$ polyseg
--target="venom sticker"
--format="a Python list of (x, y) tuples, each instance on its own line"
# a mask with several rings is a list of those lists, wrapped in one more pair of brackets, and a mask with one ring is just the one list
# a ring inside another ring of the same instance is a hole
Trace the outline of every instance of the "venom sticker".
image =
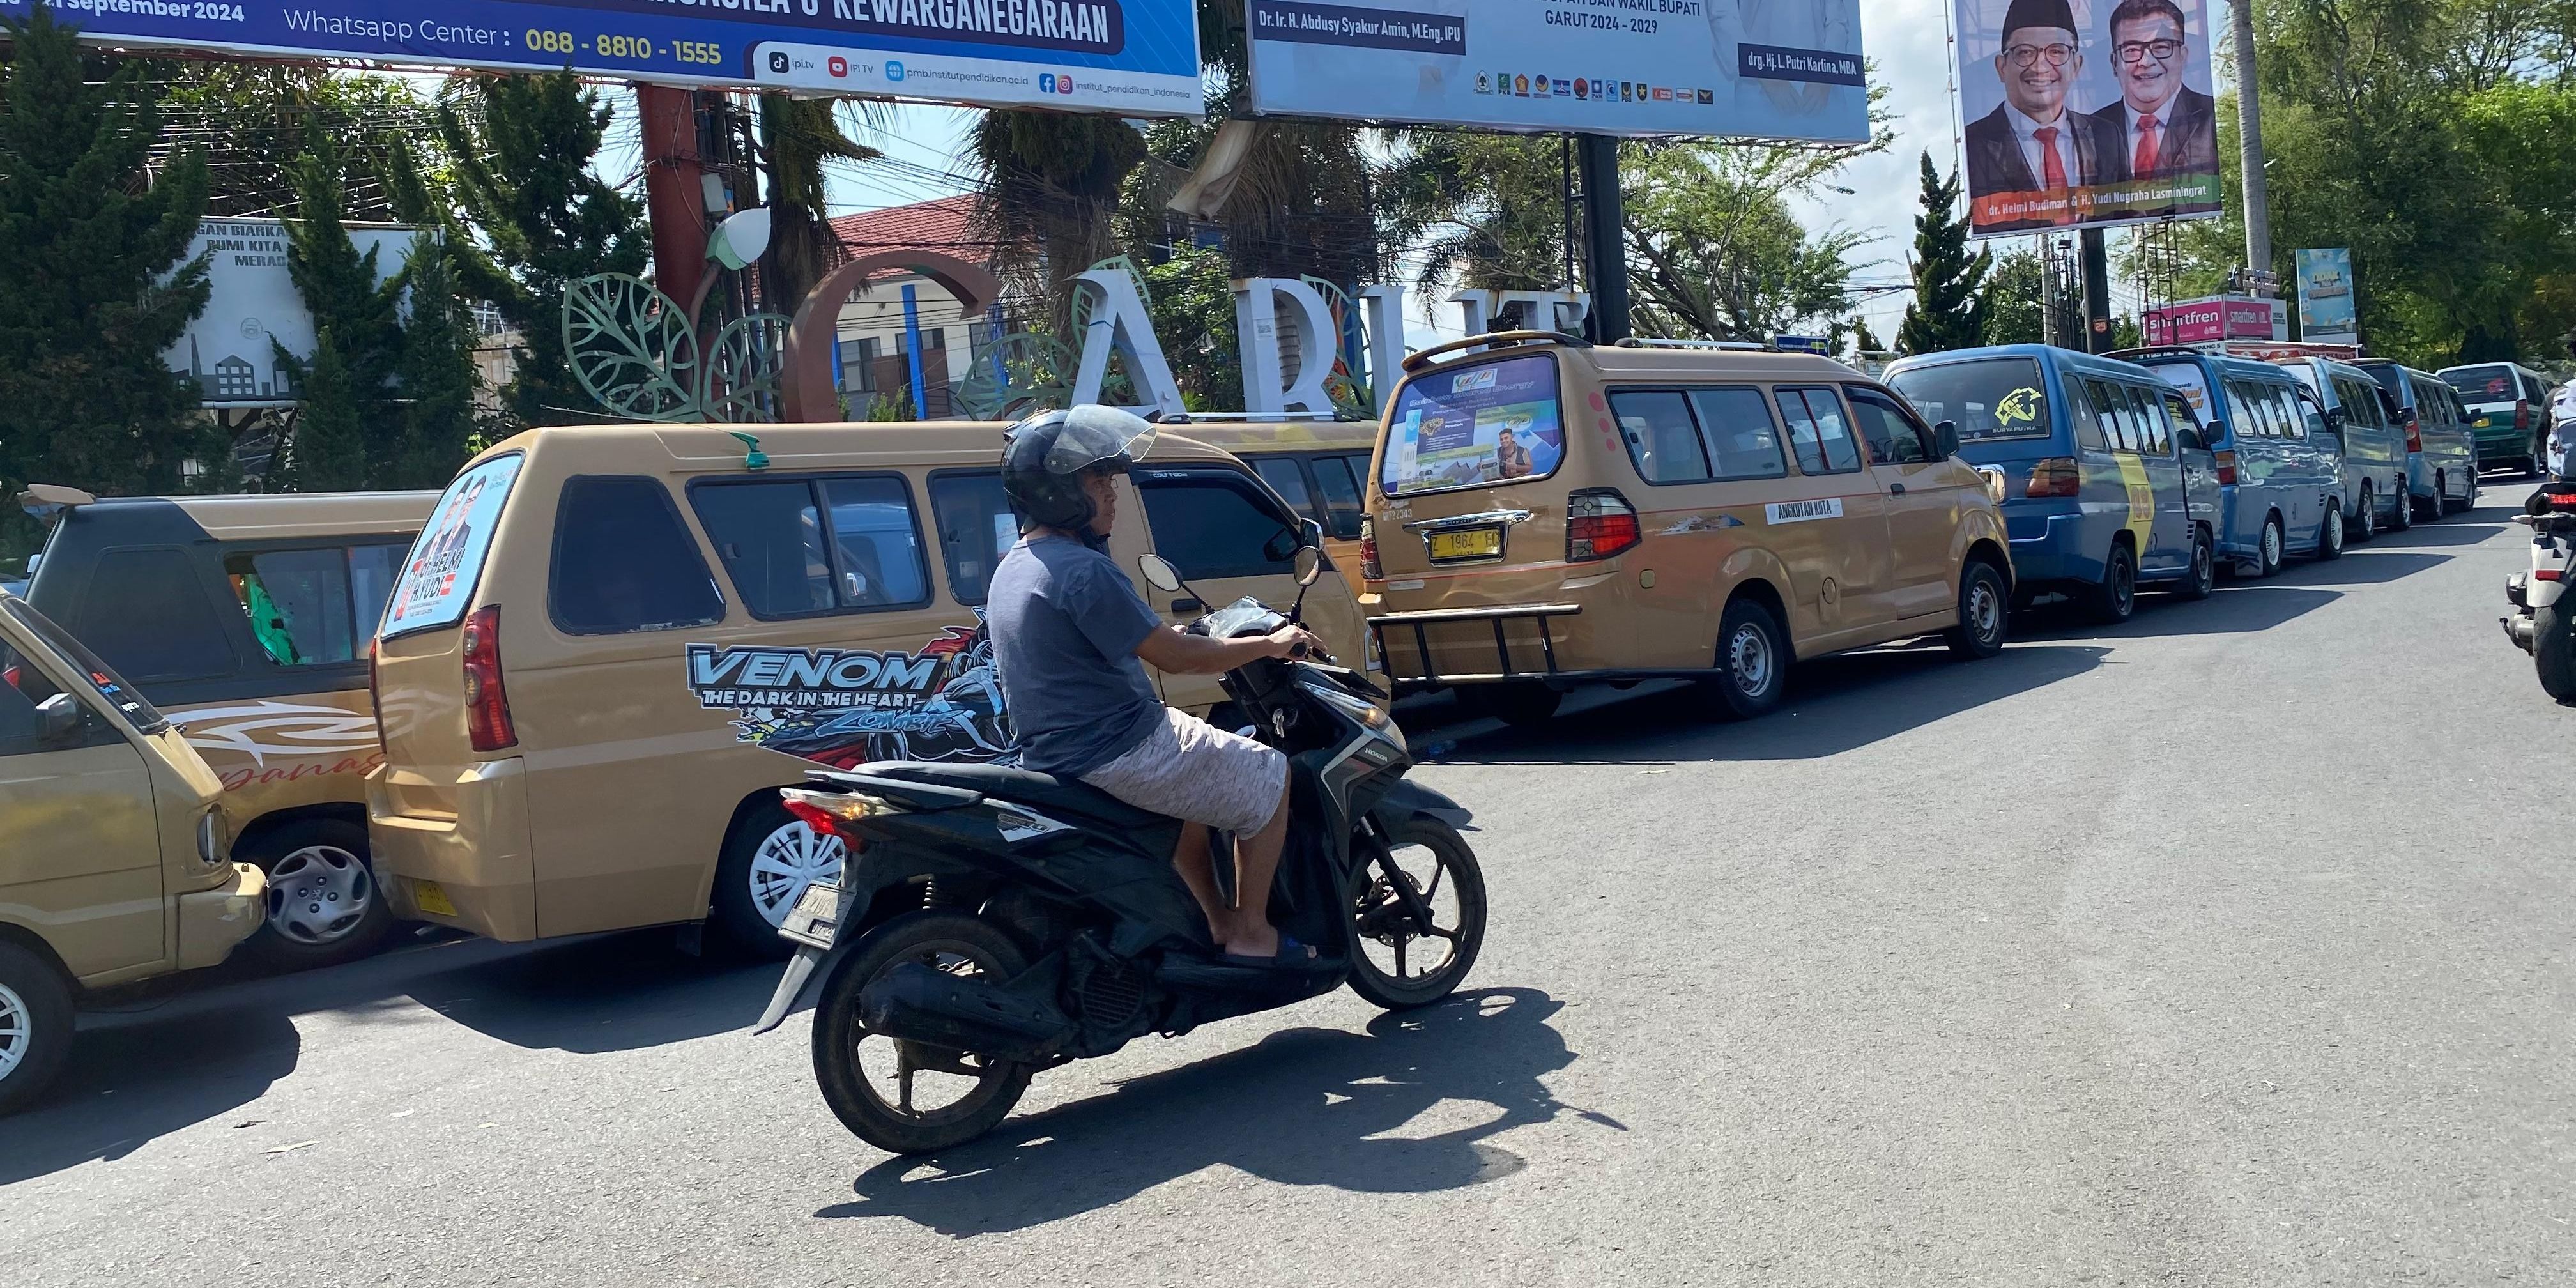
[(738, 740), (843, 769), (878, 760), (1017, 762), (1017, 753), (994, 666), (992, 646), (979, 614), (976, 627), (950, 627), (916, 653), (829, 649), (731, 648), (694, 643), (686, 647), (689, 686), (704, 708), (731, 710)]

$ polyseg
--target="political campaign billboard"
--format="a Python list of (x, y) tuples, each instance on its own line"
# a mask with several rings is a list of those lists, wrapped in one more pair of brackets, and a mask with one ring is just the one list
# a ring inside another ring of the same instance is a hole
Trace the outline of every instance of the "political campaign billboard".
[[(852, 95), (1107, 111), (1127, 116), (1200, 115), (1204, 109), (1192, 0), (479, 0), (446, 0), (432, 7), (404, 0), (283, 0), (277, 3), (232, 3), (213, 0), (54, 0), (56, 15), (94, 41), (122, 46), (162, 46), (248, 56), (358, 58), (398, 64), (531, 70), (571, 69), (585, 74), (679, 85), (750, 85)], [(28, 0), (0, 0), (0, 15), (25, 16)]]
[(1964, 157), (1972, 230), (1979, 235), (2217, 215), (2222, 203), (2210, 61), (2211, 29), (2209, 0), (1953, 0)]
[(1255, 113), (1531, 131), (1560, 131), (1639, 136), (1707, 135), (1858, 143), (1870, 136), (1858, 0), (1363, 0), (1245, 0)]
[(2357, 341), (2357, 317), (2354, 290), (2354, 279), (2349, 248), (2297, 249), (2296, 254), (2296, 288), (2303, 340), (2348, 343)]

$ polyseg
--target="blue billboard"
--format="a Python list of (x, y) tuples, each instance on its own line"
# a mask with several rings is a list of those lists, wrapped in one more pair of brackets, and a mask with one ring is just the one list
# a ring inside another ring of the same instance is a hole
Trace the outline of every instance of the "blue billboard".
[[(526, 70), (572, 69), (582, 74), (680, 85), (747, 86), (834, 94), (1103, 111), (1125, 116), (1199, 116), (1204, 110), (1192, 0), (451, 0), (53, 0), (56, 16), (94, 42), (125, 47), (156, 46), (248, 56), (354, 58), (398, 64)], [(0, 0), (0, 14), (24, 16), (29, 0)]]

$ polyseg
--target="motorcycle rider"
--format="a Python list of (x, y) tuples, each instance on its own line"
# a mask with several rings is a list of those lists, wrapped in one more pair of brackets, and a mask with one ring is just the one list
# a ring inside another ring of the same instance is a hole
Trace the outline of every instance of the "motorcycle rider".
[[(1184, 633), (1161, 621), (1105, 550), (1118, 511), (1115, 481), (1149, 448), (1156, 430), (1132, 413), (1094, 404), (1023, 419), (1007, 433), (1003, 485), (1023, 535), (998, 563), (988, 589), (987, 618), (999, 677), (1026, 769), (1082, 780), (1135, 807), (1185, 821), (1173, 861), (1208, 918), (1212, 936), (1228, 957), (1291, 966), (1314, 959), (1313, 949), (1278, 934), (1265, 907), (1288, 827), (1288, 764), (1282, 752), (1164, 706), (1139, 661), (1171, 674), (1219, 674), (1261, 658), (1287, 658), (1317, 641), (1301, 627), (1287, 626), (1260, 638), (1221, 640)], [(1211, 828), (1236, 835), (1239, 908), (1225, 907), (1213, 878)]]

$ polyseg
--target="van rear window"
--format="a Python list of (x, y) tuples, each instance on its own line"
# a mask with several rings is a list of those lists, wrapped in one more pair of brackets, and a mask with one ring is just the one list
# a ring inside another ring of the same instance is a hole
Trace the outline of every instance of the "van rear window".
[(386, 639), (418, 630), (450, 626), (461, 620), (475, 592), (495, 527), (524, 461), (515, 454), (487, 460), (461, 473), (442, 494), (429, 523), (410, 548), (380, 630)]
[(1890, 376), (1888, 383), (1908, 400), (1927, 421), (1952, 421), (1962, 442), (2047, 436), (2051, 429), (2045, 384), (2037, 361), (2026, 358), (1995, 358), (1949, 363), (1903, 371)]
[(1532, 354), (1437, 371), (1409, 382), (1400, 394), (1389, 423), (1381, 486), (1389, 496), (1547, 477), (1557, 470), (1565, 451), (1556, 364), (1551, 356)]

